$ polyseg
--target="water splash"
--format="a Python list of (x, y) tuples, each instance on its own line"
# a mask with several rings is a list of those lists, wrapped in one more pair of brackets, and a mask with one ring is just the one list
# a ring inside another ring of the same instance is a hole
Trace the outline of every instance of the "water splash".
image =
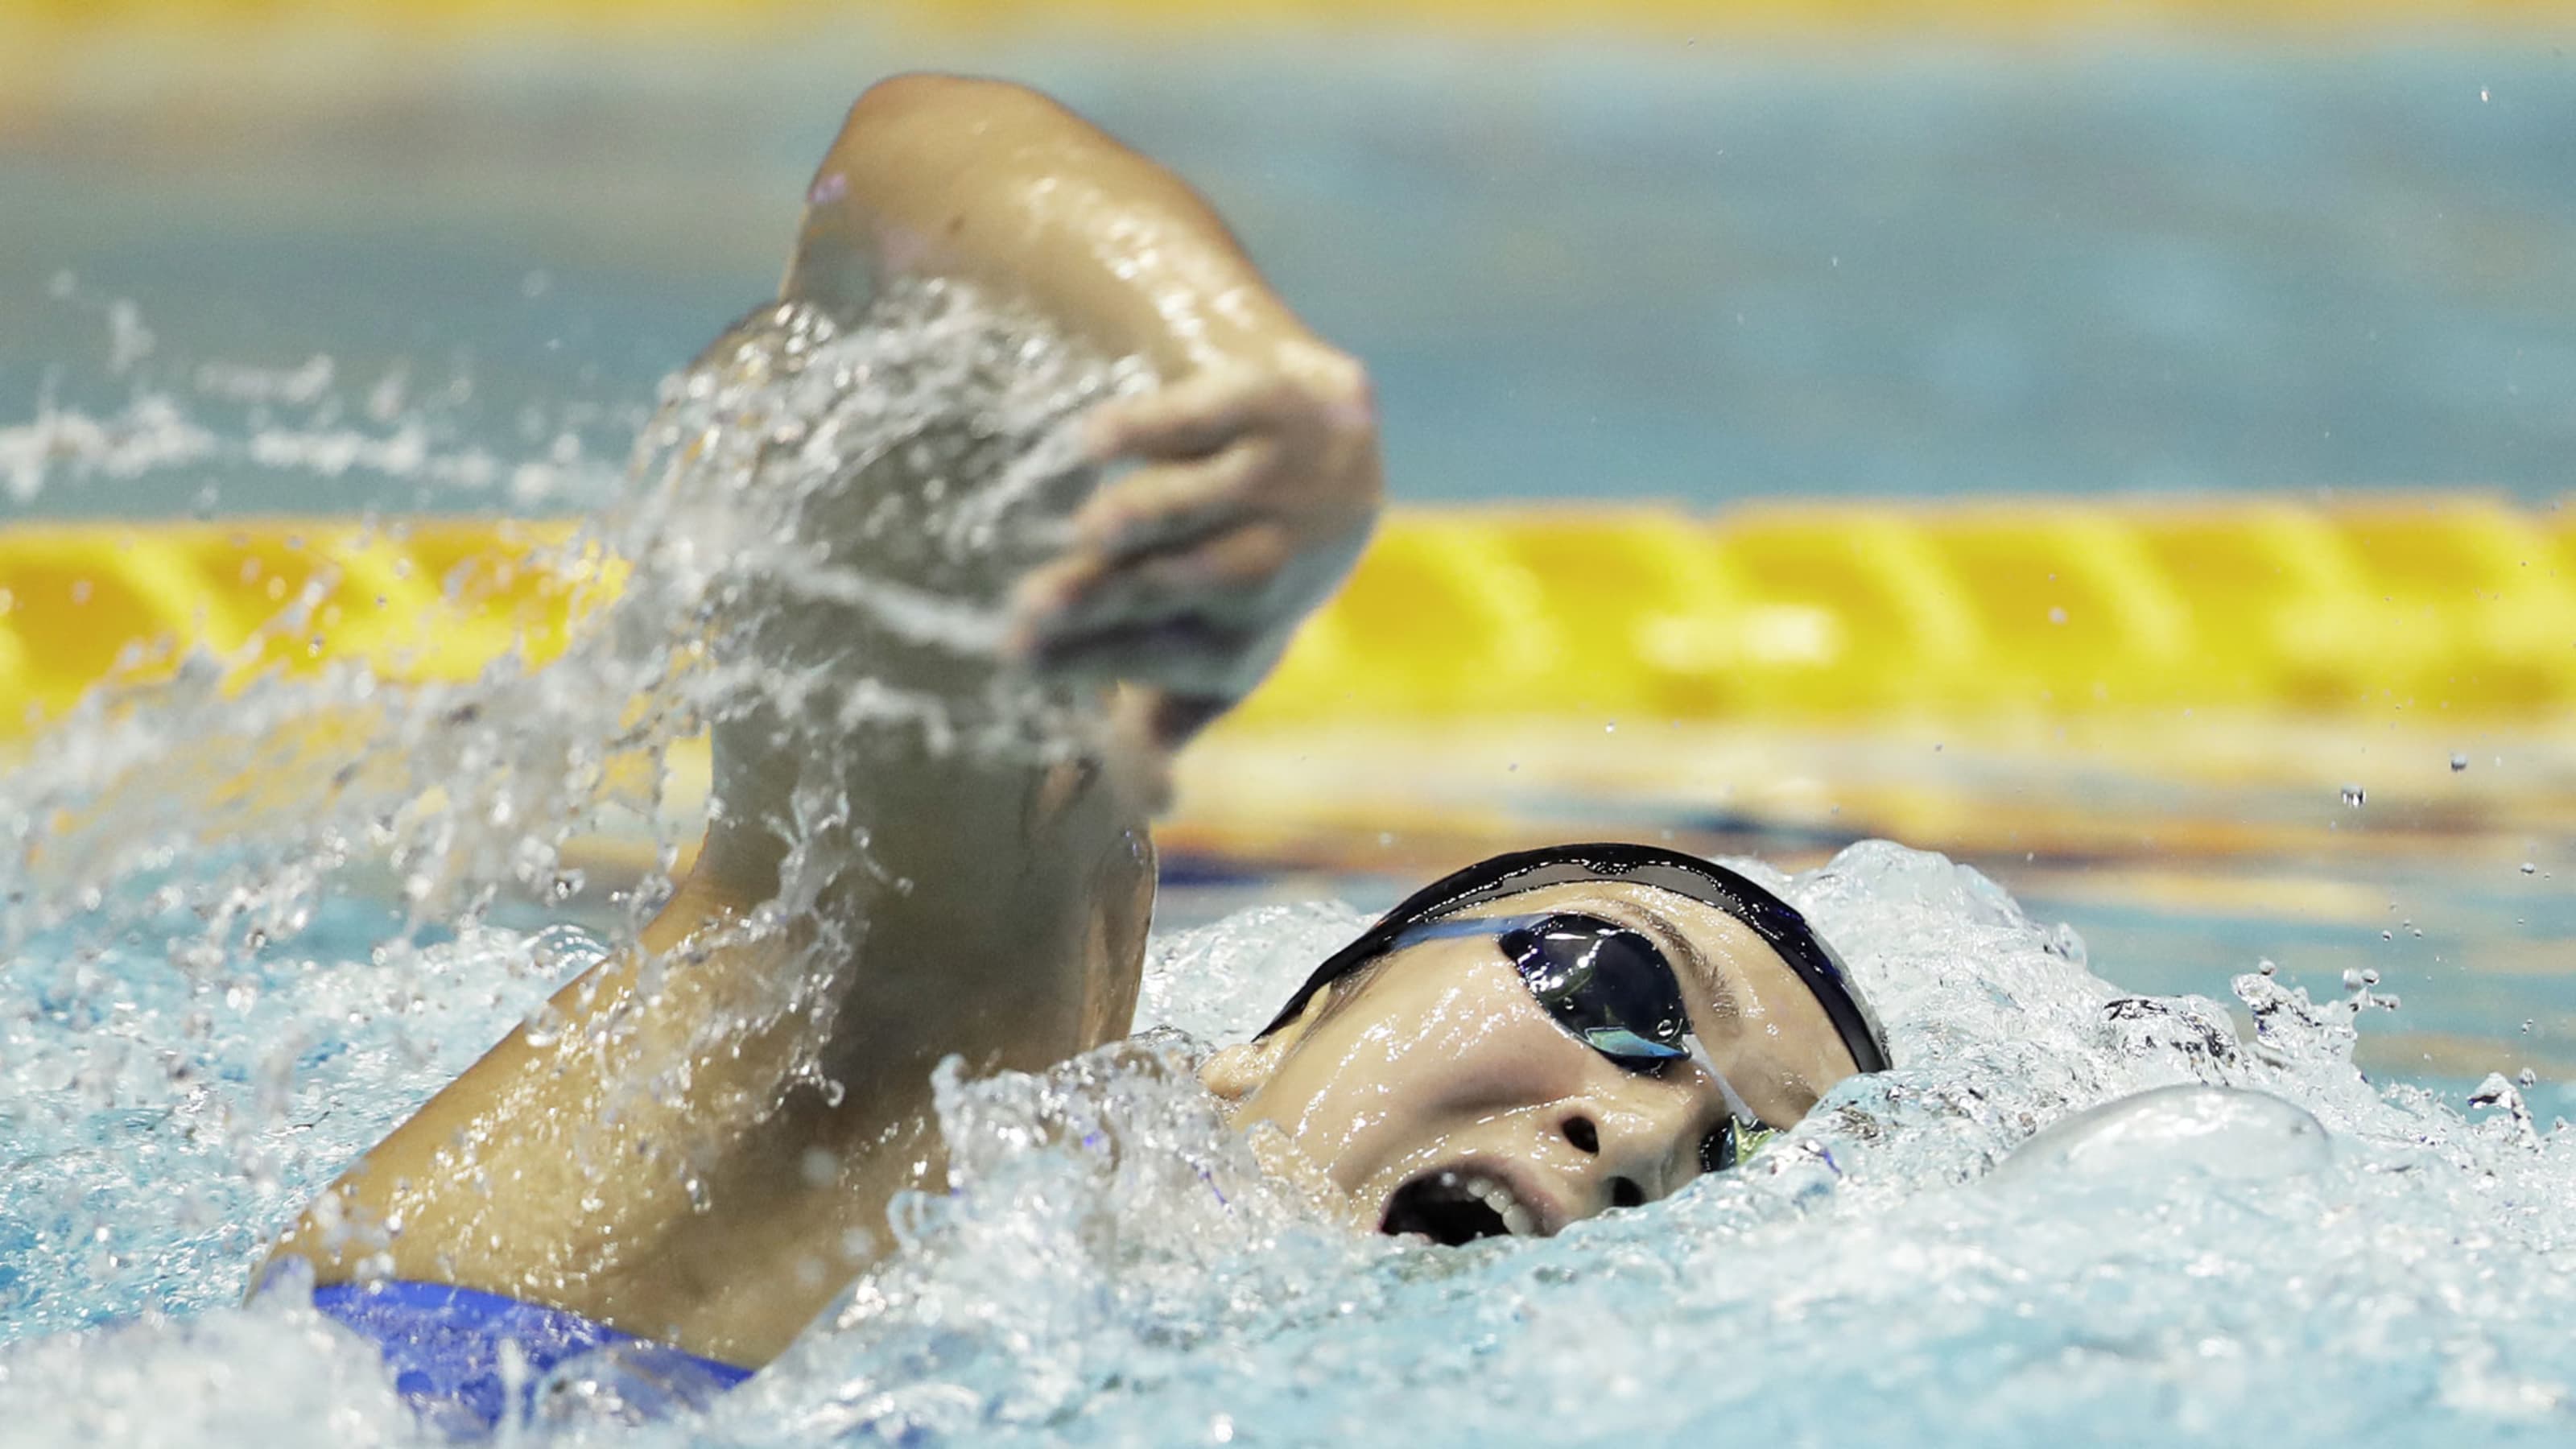
[[(1269, 909), (1156, 942), (1142, 999), (1151, 1034), (1040, 1074), (937, 1082), (955, 1192), (900, 1201), (886, 1228), (897, 1248), (751, 1387), (678, 1424), (637, 1429), (571, 1365), (528, 1431), (571, 1442), (1502, 1441), (2457, 1443), (2564, 1437), (2576, 1380), (2569, 1146), (2499, 1077), (2465, 1114), (2417, 1089), (2370, 1084), (2351, 1063), (2369, 992), (2323, 1001), (2256, 971), (2221, 1002), (2130, 995), (2093, 973), (2073, 932), (2029, 919), (1991, 880), (1936, 857), (1871, 843), (1797, 878), (1738, 863), (1803, 908), (1847, 959), (1888, 1027), (1897, 1070), (1845, 1084), (1744, 1168), (1551, 1239), (1436, 1251), (1349, 1232), (1282, 1167), (1274, 1142), (1231, 1134), (1189, 1071), (1208, 1041), (1250, 1030), (1360, 919), (1335, 905)], [(1002, 681), (961, 697), (908, 684), (903, 660), (971, 656), (992, 638), (995, 582), (1088, 482), (1048, 440), (1084, 401), (1135, 382), (949, 292), (904, 295), (859, 329), (788, 308), (758, 313), (675, 385), (641, 450), (632, 496), (572, 546), (629, 558), (635, 582), (545, 671), (506, 661), (472, 684), (395, 691), (355, 670), (227, 692), (209, 661), (152, 690), (96, 697), (0, 787), (0, 841), (11, 861), (0, 984), (0, 1442), (396, 1443), (416, 1435), (365, 1350), (284, 1299), (236, 1307), (257, 1245), (313, 1190), (586, 962), (625, 944), (669, 883), (650, 872), (595, 901), (562, 852), (582, 832), (643, 829), (664, 877), (685, 832), (658, 809), (659, 751), (714, 722), (759, 709), (983, 751), (1060, 750), (1086, 726), (1080, 703)], [(789, 901), (867, 863), (863, 843), (831, 837), (845, 777), (795, 781)], [(2220, 1122), (2227, 1151), (2164, 1150), (2195, 1113)], [(992, 493), (892, 486), (895, 478), (994, 478)], [(2267, 1123), (2306, 1151), (2238, 1150)], [(877, 671), (843, 669), (858, 634)], [(592, 926), (526, 929), (568, 909)]]
[[(1142, 375), (1087, 358), (953, 287), (897, 291), (848, 328), (801, 307), (764, 308), (679, 379), (639, 450), (632, 494), (565, 546), (571, 560), (613, 554), (632, 565), (625, 589), (543, 670), (505, 657), (471, 683), (392, 689), (354, 665), (237, 687), (220, 660), (192, 657), (166, 682), (94, 693), (0, 784), (0, 851), (11, 864), (0, 928), (0, 1140), (12, 1187), (0, 1206), (0, 1340), (149, 1312), (197, 1311), (239, 1293), (246, 1256), (287, 1210), (602, 943), (539, 936), (524, 966), (492, 967), (531, 949), (494, 921), (586, 907), (619, 945), (651, 914), (696, 826), (661, 810), (662, 756), (673, 744), (745, 713), (821, 716), (857, 750), (872, 732), (926, 733), (954, 749), (1072, 749), (1087, 716), (1059, 693), (1001, 678), (962, 700), (906, 688), (885, 669), (831, 668), (845, 659), (989, 653), (1000, 586), (1046, 509), (1068, 506), (1090, 482), (1048, 438), (1083, 404)], [(741, 929), (782, 933), (831, 880), (869, 869), (862, 843), (828, 834), (849, 781), (819, 764), (791, 782), (790, 869), (780, 903)], [(644, 831), (657, 869), (593, 902), (562, 850), (577, 836)], [(263, 395), (325, 386), (321, 368), (309, 377), (229, 382)], [(793, 1009), (792, 991), (708, 1028), (725, 1031)], [(128, 1222), (111, 1203), (161, 1201), (171, 1212)], [(156, 1186), (171, 1158), (192, 1163), (175, 1190)], [(978, 484), (1014, 491), (997, 506)]]
[[(2576, 1304), (2563, 1208), (2573, 1187), (2562, 1134), (2538, 1134), (2502, 1080), (2489, 1084), (2499, 1110), (2474, 1123), (2414, 1088), (2374, 1089), (2351, 1065), (2356, 1001), (2316, 1002), (2255, 972), (2235, 982), (2252, 1038), (2214, 1001), (2129, 996), (2084, 970), (2068, 932), (2032, 922), (1977, 872), (1882, 843), (1794, 879), (1739, 863), (1787, 892), (1841, 947), (1888, 1022), (1898, 1070), (1846, 1084), (1742, 1171), (1702, 1181), (1668, 1204), (1582, 1223), (1557, 1239), (1435, 1251), (1347, 1235), (1255, 1163), (1259, 1146), (1230, 1136), (1186, 1077), (1187, 1045), (1122, 1046), (1046, 1075), (942, 1085), (942, 1120), (962, 1168), (955, 1196), (914, 1206), (903, 1254), (707, 1428), (728, 1441), (1200, 1441), (1239, 1429), (1271, 1439), (1877, 1443), (2238, 1442), (2251, 1430), (2291, 1442), (2490, 1441), (2561, 1432), (2576, 1354), (2545, 1328)], [(1161, 943), (1149, 992), (1172, 1013), (1239, 1028), (1258, 1019), (1353, 922), (1263, 911)]]
[[(454, 368), (432, 386), (420, 386), (407, 361), (358, 386), (327, 353), (284, 366), (217, 357), (196, 361), (170, 354), (132, 300), (96, 296), (62, 273), (50, 289), (56, 303), (96, 315), (105, 337), (105, 372), (78, 402), (62, 398), (64, 371), (53, 369), (28, 421), (0, 426), (0, 492), (22, 506), (51, 494), (83, 509), (134, 510), (116, 486), (171, 473), (191, 478), (237, 475), (335, 480), (357, 475), (418, 486), (423, 503), (461, 501), (476, 507), (597, 509), (617, 497), (624, 473), (593, 441), (603, 433), (630, 437), (641, 419), (591, 401), (523, 409), (517, 423), (530, 453), (513, 457), (467, 439), (466, 409), (475, 394), (471, 374)], [(194, 496), (195, 512), (212, 514), (221, 492), (209, 481)]]

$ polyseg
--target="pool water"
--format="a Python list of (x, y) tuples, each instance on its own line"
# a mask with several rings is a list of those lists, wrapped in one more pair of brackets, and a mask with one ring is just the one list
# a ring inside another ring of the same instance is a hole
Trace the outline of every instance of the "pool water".
[[(1288, 298), (1376, 370), (1399, 501), (1664, 497), (1700, 506), (1765, 496), (2313, 490), (2473, 483), (2539, 502), (2566, 491), (2576, 340), (2576, 74), (2535, 8), (2530, 32), (2446, 31), (2234, 46), (2115, 36), (1991, 51), (1895, 41), (1853, 49), (1568, 36), (1518, 43), (1286, 34), (1182, 42), (1056, 34), (938, 40), (853, 20), (822, 24), (792, 45), (348, 50), (286, 47), (251, 76), (117, 51), (56, 79), (56, 99), (1, 133), (0, 429), (52, 403), (103, 423), (122, 416), (133, 389), (101, 365), (115, 345), (226, 438), (251, 364), (313, 385), (266, 399), (264, 426), (322, 435), (289, 467), (221, 452), (180, 469), (53, 468), (57, 484), (0, 506), (70, 512), (185, 512), (210, 480), (229, 510), (559, 510), (595, 506), (663, 374), (774, 285), (806, 179), (858, 86), (914, 64), (1012, 76), (1049, 88), (1205, 188)], [(388, 395), (435, 458), (470, 452), (492, 466), (437, 469), (415, 447), (355, 448), (395, 433)], [(116, 302), (132, 302), (140, 330), (110, 328)]]
[[(2030, 911), (1992, 877), (1885, 842), (1776, 841), (1812, 868), (1756, 862), (1836, 943), (1887, 1024), (1897, 1068), (1850, 1082), (1742, 1169), (1555, 1237), (1442, 1250), (1350, 1233), (1302, 1188), (1272, 1142), (1235, 1135), (1188, 1067), (1207, 1044), (1241, 1035), (1398, 886), (1354, 853), (1329, 886), (1178, 851), (1136, 1039), (1037, 1076), (941, 1077), (954, 1191), (898, 1202), (891, 1251), (775, 1366), (705, 1416), (634, 1427), (558, 1393), (522, 1437), (602, 1442), (2290, 1443), (2559, 1441), (2568, 1433), (2576, 1143), (2502, 1075), (2461, 1088), (2355, 1065), (2360, 1047), (2477, 978), (2475, 963), (2345, 986), (2294, 915), (2203, 924), (2156, 918), (2156, 891), (2029, 854), (2038, 895), (2102, 922), (2087, 933)], [(627, 940), (666, 887), (671, 855), (594, 874), (568, 848), (587, 831), (680, 843), (656, 818), (655, 754), (746, 702), (775, 699), (778, 677), (709, 665), (686, 645), (779, 591), (867, 606), (870, 575), (818, 574), (778, 530), (833, 508), (852, 462), (960, 407), (1027, 449), (998, 475), (990, 519), (1047, 496), (1055, 422), (1122, 380), (948, 293), (846, 335), (755, 317), (742, 346), (671, 389), (626, 497), (590, 535), (636, 562), (627, 590), (559, 662), (457, 685), (391, 689), (356, 669), (223, 688), (218, 670), (92, 701), (0, 785), (14, 864), (0, 971), (0, 1443), (373, 1444), (421, 1435), (366, 1351), (285, 1294), (239, 1304), (260, 1246), (312, 1191), (536, 1006), (548, 987)], [(965, 583), (895, 622), (976, 648), (990, 600)], [(918, 728), (921, 702), (851, 686), (852, 729)], [(965, 720), (961, 748), (1025, 748), (1043, 713)], [(946, 538), (990, 498), (970, 489), (906, 530)]]
[[(1353, 1236), (1257, 1162), (1186, 1072), (1195, 1043), (1240, 1034), (1363, 918), (1339, 905), (1262, 906), (1156, 940), (1145, 1017), (1175, 1027), (1047, 1074), (946, 1084), (941, 1110), (961, 1189), (897, 1212), (902, 1247), (781, 1363), (706, 1419), (650, 1431), (572, 1422), (554, 1432), (652, 1442), (1332, 1442), (1394, 1434), (1437, 1442), (2220, 1443), (2536, 1442), (2564, 1437), (2569, 1376), (2568, 1137), (2525, 1118), (2501, 1081), (2488, 1108), (2362, 1080), (2350, 1053), (2377, 1013), (2249, 972), (2233, 990), (2260, 1027), (2243, 1039), (2216, 1001), (2132, 996), (2089, 970), (2074, 932), (2032, 920), (1985, 878), (1932, 856), (1869, 843), (1781, 884), (1843, 950), (1891, 1028), (1899, 1070), (1850, 1085), (1744, 1169), (1550, 1239), (1442, 1251)], [(412, 945), (400, 914), (350, 901), (320, 912), (298, 938), (236, 953), (205, 981), (146, 938), (91, 954), (39, 937), (0, 982), (9, 1156), (0, 1167), (0, 1443), (405, 1443), (408, 1421), (363, 1350), (287, 1302), (235, 1305), (262, 1234), (603, 944), (584, 932), (485, 927)], [(2015, 1158), (2032, 1133), (2096, 1103), (2187, 1081), (2251, 1089), (2311, 1112), (2321, 1128), (2263, 1118), (2146, 1150)]]
[[(1620, 769), (1476, 779), (1492, 812), (1385, 812), (1280, 844), (1247, 820), (1179, 821), (1136, 1040), (1035, 1077), (944, 1081), (940, 1109), (959, 1190), (892, 1215), (897, 1246), (783, 1361), (708, 1415), (651, 1428), (585, 1420), (569, 1395), (514, 1436), (608, 1443), (2563, 1443), (2576, 1416), (2576, 1142), (2555, 1123), (2576, 1066), (2563, 748), (2445, 763), (2462, 741), (2406, 738), (2369, 757), (2367, 807), (2303, 777), (2176, 808), (2173, 781), (2045, 773), (2031, 752), (1902, 727), (1881, 739), (1773, 740), (1723, 807), (1653, 788), (1674, 759), (1746, 748), (1742, 732), (1617, 751)], [(0, 264), (24, 311), (0, 344), (0, 480), (23, 513), (309, 508), (601, 509), (588, 535), (640, 563), (625, 601), (553, 669), (401, 690), (347, 668), (234, 692), (210, 669), (91, 703), (0, 780), (0, 1444), (368, 1445), (420, 1440), (370, 1352), (284, 1295), (240, 1305), (259, 1248), (314, 1190), (650, 912), (685, 837), (658, 809), (659, 753), (767, 686), (688, 663), (685, 622), (778, 556), (761, 530), (692, 502), (686, 484), (762, 481), (739, 451), (684, 469), (649, 429), (635, 475), (621, 466), (665, 371), (767, 286), (803, 173), (859, 61), (646, 67), (567, 104), (547, 87), (486, 74), (420, 101), (471, 165), (422, 168), (401, 101), (273, 147), (159, 152), (153, 127), (75, 105), (0, 158), (0, 208), (30, 229)], [(2314, 486), (2477, 477), (2534, 498), (2564, 485), (2570, 87), (2539, 49), (2470, 42), (2295, 58), (2170, 53), (1844, 62), (1437, 50), (1339, 80), (1339, 107), (1316, 108), (1295, 59), (1164, 61), (1051, 50), (1022, 64), (1205, 180), (1288, 287), (1378, 366), (1403, 498), (1663, 494), (1705, 503), (1774, 490)], [(1485, 849), (1554, 835), (1670, 837), (1774, 879), (1842, 950), (1891, 1030), (1898, 1070), (1849, 1085), (1744, 1169), (1552, 1239), (1439, 1251), (1346, 1233), (1262, 1144), (1229, 1134), (1187, 1072), (1412, 883)], [(912, 382), (874, 398), (723, 384), (722, 407), (876, 434), (974, 381), (918, 367), (988, 337), (953, 315), (864, 342)], [(1068, 363), (997, 405), (1030, 436), (1113, 381)], [(664, 418), (736, 439), (756, 431), (683, 388)], [(205, 223), (180, 256), (157, 221), (176, 196)], [(1790, 806), (1751, 793), (1776, 762), (1812, 786)], [(1879, 831), (1949, 848), (1967, 864), (1862, 838)], [(630, 143), (680, 106), (711, 121)], [(1289, 771), (1282, 748), (1207, 767)]]

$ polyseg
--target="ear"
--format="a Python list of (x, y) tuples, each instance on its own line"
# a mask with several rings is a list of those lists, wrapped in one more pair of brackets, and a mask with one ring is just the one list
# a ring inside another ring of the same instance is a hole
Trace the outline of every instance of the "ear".
[(1288, 1056), (1322, 1016), (1331, 991), (1318, 992), (1295, 1019), (1262, 1037), (1225, 1047), (1212, 1055), (1200, 1069), (1200, 1082), (1229, 1107), (1245, 1102), (1271, 1080)]

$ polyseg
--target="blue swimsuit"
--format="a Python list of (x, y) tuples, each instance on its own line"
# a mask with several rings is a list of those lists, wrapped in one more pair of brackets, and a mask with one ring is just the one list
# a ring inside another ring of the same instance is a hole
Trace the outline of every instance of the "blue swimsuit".
[[(404, 1399), (433, 1427), (465, 1435), (489, 1434), (513, 1409), (526, 1410), (553, 1369), (576, 1360), (602, 1371), (584, 1375), (613, 1389), (627, 1414), (648, 1419), (703, 1406), (751, 1376), (751, 1370), (703, 1358), (604, 1326), (577, 1314), (465, 1288), (404, 1280), (324, 1285), (313, 1293), (316, 1309), (377, 1344)], [(505, 1374), (504, 1344), (516, 1347), (523, 1377), (513, 1406)]]

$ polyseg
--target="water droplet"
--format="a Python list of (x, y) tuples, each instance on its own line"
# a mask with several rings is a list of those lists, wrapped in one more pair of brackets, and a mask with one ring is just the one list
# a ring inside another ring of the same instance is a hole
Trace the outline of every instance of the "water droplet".
[(2455, 753), (2450, 756), (2449, 765), (2453, 773), (2463, 773), (2469, 766), (2469, 757), (2464, 753)]
[(2363, 786), (2355, 784), (2343, 786), (2341, 793), (2342, 802), (2349, 808), (2360, 808), (2366, 803), (2366, 792)]
[(2276, 962), (2269, 958), (2263, 958), (2258, 961), (2257, 969), (2260, 974), (2269, 977), (2275, 975), (2279, 969)]
[(2538, 868), (2535, 861), (2524, 861), (2519, 867), (2521, 874), (2530, 875), (2537, 873)]
[(2347, 968), (2342, 974), (2342, 983), (2346, 990), (2358, 991), (2364, 986), (2363, 973), (2357, 968)]
[(2051, 606), (2048, 612), (2048, 620), (2053, 625), (2064, 625), (2067, 621), (2067, 613), (2063, 606)]
[(2538, 1079), (2535, 1069), (2525, 1067), (2519, 1073), (2517, 1078), (2519, 1085), (2525, 1088), (2529, 1088), (2535, 1085)]

